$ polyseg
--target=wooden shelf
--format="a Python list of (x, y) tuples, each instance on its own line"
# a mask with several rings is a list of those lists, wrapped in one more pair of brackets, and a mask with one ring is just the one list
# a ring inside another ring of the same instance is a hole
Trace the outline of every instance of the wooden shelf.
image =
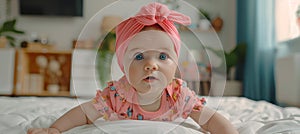
[[(53, 48), (49, 47), (46, 48), (42, 46), (40, 46), (33, 49), (29, 47), (30, 48), (25, 48), (17, 50), (16, 61), (14, 87), (13, 96), (70, 96), (70, 83), (71, 77), (72, 55), (72, 50), (57, 50)], [(38, 46), (38, 43), (33, 45)]]
[(56, 93), (52, 93), (47, 91), (43, 91), (39, 93), (15, 93), (14, 96), (33, 96), (46, 97), (53, 96), (66, 97), (70, 97), (70, 92), (68, 91), (60, 91)]
[(186, 32), (190, 32), (201, 33), (218, 33), (221, 32), (216, 30), (212, 27), (208, 28), (210, 29), (205, 30), (198, 28), (194, 28), (180, 27), (178, 31), (180, 32), (178, 33), (184, 32), (182, 33)]
[(41, 50), (43, 51), (35, 50), (23, 49), (24, 52), (30, 54), (35, 54), (33, 53), (38, 54), (56, 54), (54, 55), (61, 54), (69, 54), (73, 52), (69, 50)]

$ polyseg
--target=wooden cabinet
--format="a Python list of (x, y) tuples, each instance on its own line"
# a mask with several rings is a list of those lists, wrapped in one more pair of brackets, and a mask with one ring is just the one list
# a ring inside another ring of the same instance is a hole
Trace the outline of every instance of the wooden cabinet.
[(15, 80), (14, 84), (15, 84), (13, 95), (18, 96), (22, 95), (35, 96), (70, 96), (70, 85), (71, 73), (72, 51), (66, 51), (51, 49), (21, 49), (17, 51), (17, 65), (15, 70), (16, 74)]

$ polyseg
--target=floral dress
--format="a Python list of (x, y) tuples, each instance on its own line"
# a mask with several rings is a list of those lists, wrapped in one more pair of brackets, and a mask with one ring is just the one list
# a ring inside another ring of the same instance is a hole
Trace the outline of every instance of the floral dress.
[(197, 111), (201, 110), (205, 102), (204, 98), (200, 99), (197, 95), (187, 87), (185, 82), (180, 79), (174, 79), (164, 90), (162, 94), (160, 103), (160, 107), (157, 111), (153, 112), (146, 111), (141, 108), (138, 104), (132, 102), (137, 102), (137, 94), (135, 89), (130, 85), (125, 76), (117, 81), (108, 82), (108, 86), (102, 91), (98, 90), (96, 96), (93, 100), (94, 106), (103, 116), (105, 120), (122, 120), (126, 119), (143, 120), (172, 121), (179, 117), (186, 119), (193, 110)]

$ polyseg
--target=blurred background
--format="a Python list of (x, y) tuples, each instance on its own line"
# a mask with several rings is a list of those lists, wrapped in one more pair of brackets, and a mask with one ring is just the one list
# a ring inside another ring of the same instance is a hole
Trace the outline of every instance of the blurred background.
[[(165, 4), (170, 8), (191, 16), (192, 24), (186, 27), (178, 26), (179, 31), (186, 48), (182, 50), (181, 69), (187, 75), (183, 77), (187, 80), (190, 87), (200, 95), (214, 95), (209, 91), (216, 83), (211, 83), (212, 72), (217, 71), (219, 66), (225, 66), (226, 82), (224, 96), (241, 96), (256, 100), (264, 100), (282, 106), (300, 106), (300, 86), (299, 82), (300, 76), (300, 40), (299, 36), (300, 22), (300, 0), (270, 0), (266, 1), (256, 0), (158, 0), (146, 0), (146, 2), (158, 1)], [(111, 69), (111, 62), (114, 58), (114, 44), (115, 38), (114, 27), (123, 20), (134, 14), (145, 1), (129, 0), (45, 0), (41, 1), (33, 0), (0, 0), (0, 94), (7, 96), (40, 96), (93, 97), (96, 89), (103, 88), (107, 80), (116, 79), (110, 76), (110, 71), (119, 71), (117, 67)], [(195, 67), (198, 73), (192, 72)]]

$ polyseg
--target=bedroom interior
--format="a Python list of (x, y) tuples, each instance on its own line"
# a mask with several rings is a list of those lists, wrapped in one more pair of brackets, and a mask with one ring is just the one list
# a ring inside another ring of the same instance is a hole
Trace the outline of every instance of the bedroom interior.
[[(189, 46), (181, 51), (182, 71), (188, 75), (184, 77), (190, 87), (200, 96), (207, 98), (209, 107), (211, 106), (228, 119), (241, 134), (257, 133), (261, 134), (270, 133), (300, 133), (300, 86), (299, 82), (300, 76), (300, 0), (271, 0), (267, 1), (255, 0), (248, 1), (238, 0), (148, 0), (143, 1), (133, 0), (77, 0), (72, 4), (54, 2), (62, 7), (75, 8), (71, 11), (62, 10), (54, 13), (42, 13), (28, 10), (29, 0), (0, 0), (0, 29), (4, 27), (5, 22), (16, 19), (15, 23), (10, 26), (13, 30), (24, 32), (24, 34), (9, 33), (0, 35), (0, 132), (11, 133), (25, 133), (29, 127), (48, 127), (60, 116), (73, 107), (94, 97), (97, 89), (102, 89), (107, 80), (120, 78), (122, 76), (112, 76), (110, 72), (121, 73), (120, 69), (109, 65), (116, 60), (113, 54), (115, 37), (113, 27), (138, 10), (137, 5), (142, 6), (145, 2), (158, 1), (167, 5), (172, 8), (190, 16), (193, 23), (187, 27), (178, 26), (182, 41)], [(134, 133), (142, 131), (146, 133), (190, 133), (203, 133), (200, 127), (188, 118), (177, 127), (176, 123), (146, 122), (130, 121), (126, 123), (121, 121), (104, 123), (100, 120), (94, 123), (101, 125), (111, 133), (125, 132)], [(213, 71), (217, 70), (210, 62), (220, 65), (224, 65), (217, 44), (221, 44), (226, 54), (224, 58), (227, 63), (225, 91), (220, 95), (209, 90), (220, 84), (212, 82)], [(83, 125), (70, 130), (64, 133), (108, 133), (103, 130), (92, 125)], [(197, 73), (193, 72), (189, 66), (194, 61), (197, 66)], [(30, 6), (40, 6), (44, 3), (35, 3)], [(136, 125), (141, 126), (134, 129), (129, 125)], [(15, 46), (11, 45), (10, 41), (15, 42)]]

